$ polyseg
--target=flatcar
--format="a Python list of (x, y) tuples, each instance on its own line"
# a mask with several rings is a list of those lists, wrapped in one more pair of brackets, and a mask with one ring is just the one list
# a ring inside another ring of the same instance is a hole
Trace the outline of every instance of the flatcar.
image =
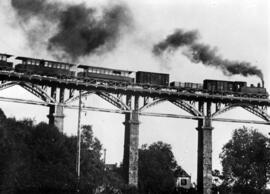
[(92, 81), (96, 82), (99, 81), (103, 83), (112, 84), (131, 84), (134, 82), (134, 78), (131, 77), (132, 71), (123, 70), (106, 68), (90, 66), (83, 65), (79, 65), (78, 68), (83, 69), (77, 73), (77, 78), (78, 78), (87, 82)]
[(37, 75), (54, 77), (59, 78), (71, 78), (75, 76), (75, 71), (71, 71), (71, 68), (76, 65), (67, 63), (52, 61), (45, 60), (25, 57), (16, 57), (16, 59), (21, 61), (21, 63), (20, 63), (15, 66), (15, 70), (16, 72), (25, 73), (30, 75), (34, 74)]
[(136, 72), (136, 84), (140, 85), (144, 87), (168, 87), (169, 85), (169, 74), (159, 73), (149, 72), (140, 71)]
[(8, 62), (8, 58), (9, 58), (13, 55), (5, 54), (0, 53), (0, 70), (11, 71), (13, 68), (13, 64), (12, 62)]

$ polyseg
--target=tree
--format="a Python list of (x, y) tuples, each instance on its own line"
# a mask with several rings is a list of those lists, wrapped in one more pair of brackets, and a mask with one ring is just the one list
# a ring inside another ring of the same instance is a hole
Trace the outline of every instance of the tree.
[(24, 142), (25, 140), (29, 138), (30, 134), (28, 131), (24, 131), (25, 128), (33, 128), (33, 123), (28, 120), (18, 122), (14, 119), (6, 119), (1, 110), (0, 138), (0, 189), (2, 194), (14, 193), (20, 188), (25, 188), (29, 186), (29, 184), (32, 180), (31, 172), (29, 164), (31, 159), (31, 156), (25, 153), (29, 153), (29, 149)]
[(91, 126), (87, 125), (82, 127), (82, 131), (81, 152), (81, 180), (80, 184), (81, 190), (82, 190), (87, 193), (91, 193), (92, 192), (100, 185), (102, 185), (104, 177), (105, 176), (104, 171), (105, 167), (103, 162), (101, 159), (101, 154), (102, 146), (100, 142), (97, 138), (94, 137), (93, 132)]
[(269, 180), (270, 166), (270, 160), (269, 139), (254, 129), (249, 129), (244, 127), (234, 131), (232, 138), (223, 148), (222, 153), (219, 155), (222, 161), (224, 181), (224, 184), (231, 185), (234, 191), (237, 191), (243, 193), (261, 193), (265, 188), (266, 184)]
[[(40, 123), (36, 125), (30, 120), (17, 121), (13, 118), (6, 118), (0, 108), (0, 188), (1, 194), (26, 193), (44, 194), (53, 193), (74, 193), (77, 183), (76, 170), (76, 137), (69, 137), (59, 132), (56, 127), (53, 127), (45, 123)], [(81, 155), (81, 179), (80, 183), (81, 193), (92, 193), (95, 188), (102, 184), (102, 179), (104, 167), (101, 157), (101, 151), (102, 147), (98, 139), (94, 137), (91, 127), (85, 125), (82, 130)]]
[(158, 194), (169, 193), (173, 192), (175, 185), (175, 178), (174, 173), (178, 166), (171, 149), (172, 149), (170, 145), (162, 142), (157, 142), (149, 146), (143, 145), (139, 151), (139, 187), (141, 191), (140, 193), (147, 193)]

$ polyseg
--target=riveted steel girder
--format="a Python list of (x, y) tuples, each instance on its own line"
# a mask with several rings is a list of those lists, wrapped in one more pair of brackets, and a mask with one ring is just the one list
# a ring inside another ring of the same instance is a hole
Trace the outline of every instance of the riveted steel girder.
[(28, 91), (42, 100), (46, 102), (56, 102), (56, 100), (47, 94), (47, 92), (40, 87), (36, 85), (23, 82), (19, 82), (18, 85), (20, 85), (20, 86)]
[(156, 105), (161, 103), (167, 100), (165, 99), (161, 99), (163, 98), (159, 99), (155, 99), (151, 102), (146, 103), (145, 105), (140, 108), (139, 109), (140, 112), (145, 110)]
[(215, 117), (219, 115), (237, 107), (241, 107), (246, 110), (258, 117), (266, 121), (270, 121), (270, 117), (264, 109), (260, 108), (257, 106), (251, 106), (248, 104), (232, 104), (228, 105), (212, 114), (212, 117)]
[[(173, 103), (173, 104), (187, 112), (194, 116), (203, 116), (203, 113), (202, 113), (195, 108), (195, 107), (188, 103), (184, 101), (180, 100), (169, 100), (169, 102)], [(139, 111), (143, 111), (162, 102), (166, 101), (168, 99), (164, 99), (162, 98), (160, 99), (156, 99), (153, 101), (143, 106), (139, 109)]]
[[(119, 98), (109, 93), (103, 92), (90, 91), (86, 91), (82, 93), (82, 97), (85, 97), (92, 94), (96, 94), (97, 95), (106, 101), (110, 103), (121, 110), (130, 110), (130, 109), (123, 101), (122, 103), (121, 96), (119, 96)], [(75, 101), (79, 99), (79, 96), (75, 96), (71, 98), (69, 98), (69, 99), (64, 102), (66, 103), (70, 103)]]
[(187, 112), (194, 116), (203, 116), (203, 113), (202, 113), (198, 110), (192, 105), (182, 100), (170, 100), (170, 102), (182, 109)]
[(0, 85), (0, 90), (3, 90), (11, 87), (18, 84), (18, 82), (14, 81), (8, 81), (10, 82), (5, 82), (1, 84)]
[[(75, 101), (79, 100), (80, 96), (79, 98), (79, 95), (73, 95), (65, 101), (65, 104), (71, 103)], [(81, 98), (86, 97), (92, 94), (96, 94), (95, 93), (94, 91), (86, 91), (81, 93)]]
[(12, 81), (10, 82), (5, 82), (1, 84), (0, 85), (0, 90), (3, 90), (9, 88), (13, 86), (18, 85), (22, 87), (31, 93), (36, 96), (40, 99), (46, 102), (55, 102), (55, 100), (49, 96), (45, 90), (38, 86), (30, 83), (22, 82)]

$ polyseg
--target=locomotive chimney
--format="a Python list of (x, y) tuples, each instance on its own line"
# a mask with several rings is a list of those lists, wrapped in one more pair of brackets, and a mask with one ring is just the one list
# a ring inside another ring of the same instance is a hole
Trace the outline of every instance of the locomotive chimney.
[(257, 87), (260, 88), (261, 86), (260, 82), (259, 84), (258, 82)]
[(262, 88), (264, 88), (264, 80), (262, 80)]

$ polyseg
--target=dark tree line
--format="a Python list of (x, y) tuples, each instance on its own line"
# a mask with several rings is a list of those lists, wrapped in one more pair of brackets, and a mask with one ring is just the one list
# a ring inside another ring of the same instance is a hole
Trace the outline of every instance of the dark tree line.
[[(0, 188), (1, 194), (18, 193), (73, 193), (76, 191), (77, 181), (75, 169), (76, 159), (76, 137), (69, 137), (59, 132), (55, 127), (42, 123), (35, 126), (31, 120), (16, 121), (14, 118), (6, 118), (1, 110), (0, 119)], [(82, 131), (81, 181), (79, 186), (82, 193), (92, 193), (98, 185), (102, 184), (102, 176), (104, 176), (104, 165), (101, 159), (101, 145), (99, 141), (93, 137), (93, 132), (89, 126), (85, 126)]]
[[(28, 194), (73, 193), (77, 192), (76, 159), (76, 148), (77, 138), (73, 136), (69, 137), (64, 134), (59, 132), (56, 128), (45, 123), (34, 124), (32, 120), (26, 120), (18, 121), (14, 118), (6, 118), (4, 113), (0, 110), (0, 194), (15, 194), (23, 193)], [(84, 126), (82, 130), (81, 155), (81, 177), (79, 185), (80, 193), (102, 193), (106, 194), (115, 193), (150, 193), (161, 194), (173, 193), (175, 186), (175, 173), (183, 170), (175, 160), (170, 145), (162, 142), (153, 143), (151, 146), (143, 145), (139, 151), (139, 190), (128, 187), (122, 177), (123, 171), (122, 167), (111, 170), (105, 170), (105, 166), (101, 158), (102, 146), (98, 139), (94, 137), (93, 132), (90, 126)]]
[[(82, 131), (81, 154), (81, 174), (80, 185), (77, 184), (76, 169), (76, 151), (77, 138), (73, 136), (69, 137), (59, 132), (56, 128), (45, 123), (34, 124), (32, 120), (27, 120), (17, 121), (13, 118), (7, 118), (0, 108), (0, 194), (28, 194), (75, 193), (79, 187), (80, 193), (95, 194), (93, 193), (106, 194), (122, 193), (125, 194), (166, 194), (175, 193), (175, 185), (176, 177), (184, 171), (176, 162), (170, 145), (162, 142), (157, 142), (150, 145), (143, 145), (139, 150), (139, 190), (128, 187), (122, 177), (123, 171), (122, 167), (111, 170), (105, 170), (105, 166), (101, 158), (102, 145), (94, 135), (90, 126), (83, 126)], [(270, 180), (270, 139), (256, 130), (244, 127), (234, 131), (232, 138), (224, 146), (220, 156), (223, 168), (222, 173), (216, 170), (213, 172), (214, 182), (213, 193), (224, 193), (253, 194), (270, 193), (266, 189), (266, 185)]]

